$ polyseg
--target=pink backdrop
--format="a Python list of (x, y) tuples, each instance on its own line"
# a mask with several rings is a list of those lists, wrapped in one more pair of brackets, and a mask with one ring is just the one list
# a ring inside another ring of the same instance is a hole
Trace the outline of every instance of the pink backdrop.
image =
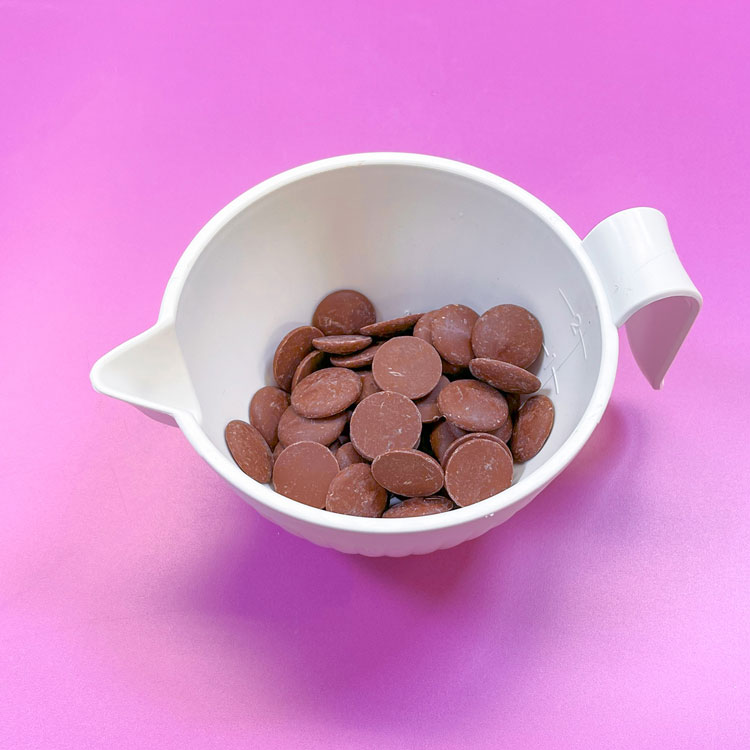
[[(64, 748), (581, 747), (740, 748), (748, 742), (750, 521), (747, 382), (750, 340), (747, 322), (750, 74), (747, 47), (750, 19), (746, 2), (486, 2), (273, 2), (184, 3), (17, 2), (0, 5), (0, 315), (2, 422), (0, 456), (0, 748)], [(512, 521), (470, 544), (420, 559), (361, 559), (318, 548), (261, 520), (194, 455), (180, 434), (90, 390), (87, 371), (99, 355), (154, 322), (169, 271), (192, 236), (216, 210), (251, 185), (290, 166), (330, 155), (367, 150), (405, 150), (445, 155), (495, 171), (539, 195), (583, 234), (608, 213), (634, 205), (653, 205), (666, 212), (680, 255), (707, 303), (661, 392), (653, 392), (635, 369), (625, 341), (612, 403), (588, 446), (560, 479)]]

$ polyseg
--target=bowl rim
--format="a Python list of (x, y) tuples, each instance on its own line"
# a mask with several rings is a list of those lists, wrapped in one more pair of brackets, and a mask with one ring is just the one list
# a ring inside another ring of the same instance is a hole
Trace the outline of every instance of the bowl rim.
[(238, 196), (213, 216), (194, 237), (177, 263), (165, 289), (159, 313), (159, 323), (174, 325), (179, 301), (184, 284), (199, 256), (211, 240), (236, 216), (254, 202), (286, 185), (327, 171), (368, 166), (409, 166), (451, 173), (491, 187), (516, 201), (543, 220), (562, 241), (580, 265), (593, 291), (602, 333), (602, 347), (600, 371), (590, 399), (579, 422), (565, 441), (544, 463), (502, 492), (473, 505), (434, 515), (399, 519), (365, 518), (338, 514), (308, 506), (278, 494), (268, 485), (257, 482), (247, 475), (209, 439), (195, 415), (185, 411), (175, 411), (173, 415), (180, 429), (194, 449), (217, 473), (238, 491), (278, 514), (294, 521), (340, 532), (370, 535), (393, 535), (426, 533), (446, 529), (490, 517), (537, 494), (568, 465), (581, 449), (602, 417), (613, 389), (618, 357), (619, 339), (603, 285), (577, 234), (546, 204), (519, 186), (486, 170), (443, 157), (401, 152), (372, 152), (336, 156), (301, 165), (266, 179)]

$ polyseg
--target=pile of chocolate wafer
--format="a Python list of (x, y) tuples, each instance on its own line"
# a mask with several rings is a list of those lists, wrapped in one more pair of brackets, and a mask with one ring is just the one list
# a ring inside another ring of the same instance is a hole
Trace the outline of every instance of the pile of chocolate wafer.
[(309, 506), (354, 516), (392, 518), (429, 515), (475, 504), (510, 487), (514, 465), (532, 459), (543, 447), (554, 424), (554, 405), (548, 397), (537, 393), (541, 381), (528, 369), (538, 360), (544, 339), (541, 325), (531, 312), (514, 304), (500, 304), (481, 314), (462, 304), (450, 304), (433, 311), (378, 322), (374, 305), (363, 293), (341, 289), (326, 296), (317, 306), (310, 325), (294, 328), (278, 343), (273, 360), (274, 385), (262, 387), (250, 400), (249, 421), (232, 420), (224, 430), (228, 449), (241, 470), (257, 481), (271, 484), (278, 493)]

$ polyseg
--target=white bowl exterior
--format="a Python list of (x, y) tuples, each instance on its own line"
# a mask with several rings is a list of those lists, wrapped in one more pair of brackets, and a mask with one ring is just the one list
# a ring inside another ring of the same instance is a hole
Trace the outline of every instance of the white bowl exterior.
[(333, 548), (341, 552), (375, 557), (382, 556), (403, 556), (430, 553), (440, 549), (446, 549), (478, 537), (507, 520), (526, 505), (545, 488), (543, 487), (523, 496), (513, 504), (491, 513), (479, 515), (456, 524), (439, 526), (435, 528), (394, 533), (368, 534), (356, 531), (336, 529), (318, 524), (313, 524), (270, 509), (250, 495), (240, 492), (241, 496), (263, 516), (291, 533), (324, 547)]
[[(439, 158), (406, 154), (368, 154), (334, 158), (300, 167), (266, 181), (233, 201), (202, 229), (178, 263), (163, 300), (159, 323), (172, 320), (198, 405), (192, 413), (177, 411), (175, 420), (200, 455), (265, 517), (312, 542), (352, 553), (401, 556), (449, 547), (484, 533), (521, 509), (574, 458), (600, 419), (612, 389), (617, 359), (617, 334), (601, 284), (577, 236), (550, 209), (518, 187), (482, 170)], [(298, 504), (245, 476), (230, 458), (223, 440), (223, 427), (232, 418), (246, 418), (249, 396), (270, 380), (270, 363), (276, 343), (291, 326), (308, 323), (315, 304), (326, 292), (343, 287), (358, 288), (371, 297), (381, 317), (429, 310), (449, 302), (467, 303), (479, 312), (506, 301), (528, 307), (540, 320), (545, 332), (545, 354), (534, 367), (556, 407), (556, 423), (549, 441), (539, 456), (517, 469), (513, 487), (472, 507), (418, 519), (365, 519), (337, 515)]]

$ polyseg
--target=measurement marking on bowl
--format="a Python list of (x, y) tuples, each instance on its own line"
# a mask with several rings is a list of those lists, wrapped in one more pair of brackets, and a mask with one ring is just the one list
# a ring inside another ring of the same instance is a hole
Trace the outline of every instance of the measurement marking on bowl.
[[(581, 345), (580, 339), (568, 353), (560, 363), (556, 369), (551, 367), (551, 375), (547, 379), (543, 381), (541, 388), (545, 388), (551, 377), (554, 381), (557, 395), (559, 394), (556, 371), (560, 371), (567, 361)], [(557, 357), (553, 353), (552, 358)]]
[(582, 319), (580, 314), (576, 313), (566, 296), (560, 287), (558, 290), (570, 312), (573, 318), (573, 322), (570, 323), (571, 329), (574, 335), (578, 335), (581, 343), (584, 359), (587, 359), (587, 353), (582, 326)]
[[(545, 354), (549, 361), (548, 363), (550, 367), (552, 377), (554, 382), (555, 390), (556, 395), (559, 395), (559, 386), (555, 367), (551, 365), (551, 362), (557, 357), (556, 353), (550, 353), (545, 344), (542, 342), (542, 347)], [(548, 380), (544, 383), (548, 382)], [(546, 370), (546, 363), (545, 368)]]
[(551, 370), (552, 377), (554, 382), (555, 391), (556, 395), (559, 395), (559, 385), (558, 383), (556, 371), (554, 367), (552, 367)]

